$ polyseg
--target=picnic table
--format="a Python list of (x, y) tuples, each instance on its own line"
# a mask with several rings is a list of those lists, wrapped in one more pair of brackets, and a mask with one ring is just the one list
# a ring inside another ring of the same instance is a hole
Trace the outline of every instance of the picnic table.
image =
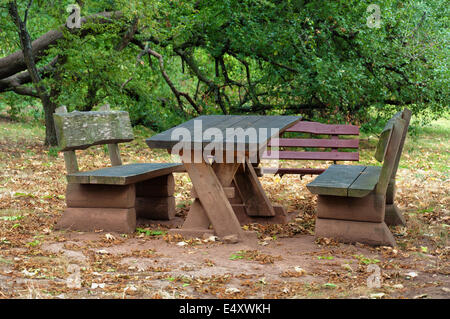
[[(182, 227), (173, 231), (188, 237), (201, 237), (209, 234), (237, 241), (244, 239), (246, 235), (242, 228), (236, 213), (243, 210), (249, 217), (261, 217), (268, 219), (276, 217), (277, 208), (271, 204), (259, 181), (254, 169), (258, 162), (261, 154), (272, 137), (275, 137), (302, 119), (297, 116), (263, 116), (223, 115), (208, 115), (195, 118), (175, 127), (147, 139), (146, 143), (151, 148), (167, 149), (171, 154), (176, 150), (180, 156), (185, 168), (191, 179), (193, 186), (192, 194), (195, 199)], [(236, 198), (241, 199), (241, 203), (236, 202)]]

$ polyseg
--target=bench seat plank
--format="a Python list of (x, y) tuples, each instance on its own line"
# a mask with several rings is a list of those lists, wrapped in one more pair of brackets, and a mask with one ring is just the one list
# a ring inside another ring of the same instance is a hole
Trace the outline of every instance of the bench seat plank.
[(331, 165), (325, 172), (320, 175), (312, 182), (307, 185), (308, 190), (314, 194), (325, 195), (344, 196), (348, 196), (348, 189), (366, 168), (366, 166), (356, 165)]
[(373, 191), (377, 185), (381, 170), (381, 166), (367, 166), (366, 168), (350, 186), (348, 190), (348, 197), (363, 197), (367, 195)]
[(91, 184), (125, 185), (142, 181), (176, 172), (180, 172), (184, 171), (183, 165), (179, 163), (137, 163), (111, 167), (90, 171), (76, 173), (67, 175), (67, 179), (68, 183)]

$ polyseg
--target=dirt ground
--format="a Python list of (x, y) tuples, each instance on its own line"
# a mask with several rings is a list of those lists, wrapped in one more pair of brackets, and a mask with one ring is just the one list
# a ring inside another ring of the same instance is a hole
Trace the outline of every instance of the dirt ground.
[[(174, 221), (156, 224), (151, 221), (140, 221), (136, 233), (129, 235), (102, 232), (84, 233), (69, 231), (54, 231), (54, 226), (64, 210), (66, 181), (62, 154), (53, 155), (40, 144), (41, 131), (35, 136), (29, 131), (27, 139), (15, 138), (16, 127), (0, 122), (5, 137), (0, 142), (0, 298), (284, 298), (450, 298), (448, 227), (449, 213), (448, 174), (425, 168), (407, 148), (398, 176), (398, 191), (396, 200), (407, 220), (407, 227), (390, 227), (397, 241), (397, 247), (374, 247), (338, 243), (326, 238), (314, 240), (315, 197), (307, 191), (305, 186), (314, 177), (283, 176), (264, 175), (261, 181), (271, 200), (285, 206), (291, 218), (290, 223), (283, 225), (243, 225), (244, 230), (256, 232), (258, 237), (238, 244), (225, 244), (212, 237), (187, 240), (167, 233), (167, 229), (181, 225), (191, 202), (190, 195), (191, 184), (187, 174), (176, 174), (177, 217)], [(124, 162), (135, 162), (168, 160), (161, 153), (150, 152), (140, 140), (121, 148)], [(80, 159), (80, 166), (87, 169), (103, 166), (107, 161), (107, 154), (98, 148), (86, 151)], [(362, 160), (371, 163), (367, 158), (362, 153)], [(373, 152), (370, 142), (367, 152)], [(417, 169), (408, 169), (413, 163)]]

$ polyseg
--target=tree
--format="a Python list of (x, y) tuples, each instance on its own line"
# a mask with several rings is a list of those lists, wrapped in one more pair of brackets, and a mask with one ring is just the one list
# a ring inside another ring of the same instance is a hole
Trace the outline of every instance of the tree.
[[(40, 99), (47, 115), (55, 105), (65, 104), (72, 110), (89, 110), (102, 103), (128, 110), (134, 124), (143, 124), (156, 130), (164, 129), (190, 117), (206, 113), (230, 114), (243, 113), (301, 114), (306, 117), (335, 115), (334, 121), (346, 121), (357, 118), (365, 121), (373, 108), (386, 118), (396, 109), (406, 105), (416, 113), (438, 116), (448, 106), (448, 20), (444, 1), (378, 1), (381, 21), (374, 23), (369, 19), (373, 13), (366, 2), (354, 0), (336, 1), (300, 0), (225, 0), (215, 1), (197, 0), (179, 1), (145, 0), (80, 0), (83, 22), (80, 29), (69, 29), (64, 25), (68, 15), (65, 6), (39, 0), (39, 5), (17, 2), (19, 11), (35, 13), (28, 17), (28, 25), (36, 72), (41, 81), (34, 81), (27, 63), (23, 44), (18, 52), (11, 29), (20, 34), (20, 19), (0, 16), (7, 44), (0, 52), (0, 93), (25, 95)], [(53, 106), (45, 105), (46, 95)], [(46, 88), (39, 93), (37, 83)]]

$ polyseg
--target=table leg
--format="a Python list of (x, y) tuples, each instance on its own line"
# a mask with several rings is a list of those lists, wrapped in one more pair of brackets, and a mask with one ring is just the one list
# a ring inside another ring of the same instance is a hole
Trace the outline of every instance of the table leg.
[(234, 183), (241, 198), (245, 206), (247, 214), (250, 216), (259, 217), (270, 217), (275, 216), (275, 211), (263, 188), (259, 181), (253, 166), (246, 157), (245, 162), (235, 175), (234, 179)]
[(239, 239), (243, 239), (243, 232), (225, 193), (223, 187), (229, 186), (239, 165), (238, 163), (233, 163), (229, 164), (223, 163), (214, 163), (212, 166), (204, 161), (200, 163), (183, 163), (189, 175), (193, 184), (198, 197), (192, 205), (187, 218), (180, 232), (182, 235), (197, 236), (201, 233), (208, 233), (209, 224), (211, 224), (215, 234), (219, 237), (234, 235)]

